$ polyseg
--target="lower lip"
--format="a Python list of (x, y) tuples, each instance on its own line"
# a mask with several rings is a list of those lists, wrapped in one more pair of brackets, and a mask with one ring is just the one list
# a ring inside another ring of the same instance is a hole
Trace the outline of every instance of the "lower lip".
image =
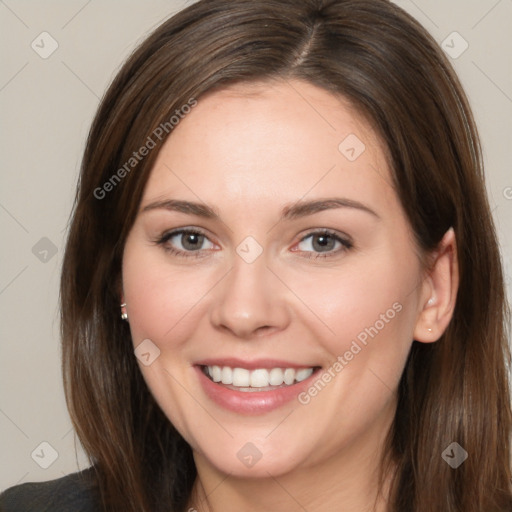
[(303, 390), (309, 386), (312, 379), (316, 378), (317, 374), (319, 370), (314, 371), (311, 376), (303, 381), (271, 390), (267, 391), (251, 391), (245, 392), (233, 390), (214, 382), (205, 375), (201, 367), (197, 366), (195, 368), (198, 374), (200, 382), (206, 394), (209, 398), (222, 407), (231, 411), (242, 414), (251, 415), (256, 415), (266, 413), (274, 410), (294, 400)]

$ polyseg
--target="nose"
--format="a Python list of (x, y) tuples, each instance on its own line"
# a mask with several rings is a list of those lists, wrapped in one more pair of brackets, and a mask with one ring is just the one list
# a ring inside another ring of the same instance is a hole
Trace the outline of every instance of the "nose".
[(211, 315), (211, 321), (216, 329), (226, 331), (240, 339), (249, 340), (262, 335), (274, 333), (286, 328), (290, 320), (290, 315), (287, 297), (287, 290), (282, 281), (276, 277), (275, 273), (268, 268), (263, 254), (255, 261), (249, 264), (237, 255), (230, 271), (216, 288)]

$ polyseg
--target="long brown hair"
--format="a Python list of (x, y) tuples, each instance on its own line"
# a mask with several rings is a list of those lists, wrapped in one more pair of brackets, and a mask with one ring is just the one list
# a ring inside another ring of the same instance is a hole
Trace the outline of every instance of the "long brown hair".
[[(398, 406), (380, 469), (396, 468), (388, 502), (389, 512), (503, 512), (512, 510), (510, 439), (512, 420), (507, 371), (510, 355), (506, 337), (507, 311), (498, 245), (486, 195), (479, 138), (465, 94), (449, 62), (430, 35), (413, 18), (388, 0), (200, 0), (168, 20), (146, 39), (123, 66), (103, 98), (87, 141), (63, 265), (61, 287), (63, 374), (67, 402), (76, 432), (94, 467), (104, 511), (184, 511), (196, 476), (191, 450), (152, 398), (136, 363), (128, 326), (119, 317), (122, 249), (137, 212), (142, 193), (158, 151), (172, 131), (171, 117), (207, 92), (238, 82), (301, 79), (345, 98), (368, 120), (387, 146), (394, 184), (423, 255), (435, 249), (449, 226), (456, 231), (460, 282), (454, 316), (441, 340), (428, 345), (414, 341), (398, 391)], [(455, 441), (469, 453), (468, 459), (455, 470), (442, 459), (442, 451)], [(143, 158), (130, 159), (150, 138), (154, 146)]]

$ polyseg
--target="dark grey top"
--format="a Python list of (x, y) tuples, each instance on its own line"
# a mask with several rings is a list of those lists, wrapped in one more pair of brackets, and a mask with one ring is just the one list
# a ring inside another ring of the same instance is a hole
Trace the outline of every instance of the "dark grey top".
[(33, 483), (33, 482), (20, 484), (7, 489), (0, 496), (0, 512), (98, 512), (102, 510), (99, 504), (99, 499), (94, 481), (94, 471), (92, 467), (51, 481)]

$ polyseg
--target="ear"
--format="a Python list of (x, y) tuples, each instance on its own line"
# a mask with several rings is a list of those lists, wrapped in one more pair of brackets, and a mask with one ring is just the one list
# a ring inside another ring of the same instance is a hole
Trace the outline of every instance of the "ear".
[(459, 282), (456, 238), (453, 228), (450, 228), (443, 237), (437, 248), (432, 255), (433, 263), (422, 285), (418, 315), (414, 331), (414, 339), (420, 342), (428, 343), (437, 341), (445, 331), (452, 317), (455, 306)]
[(121, 290), (119, 294), (120, 305), (121, 313), (121, 319), (125, 321), (128, 321), (127, 305), (126, 306), (123, 289)]

